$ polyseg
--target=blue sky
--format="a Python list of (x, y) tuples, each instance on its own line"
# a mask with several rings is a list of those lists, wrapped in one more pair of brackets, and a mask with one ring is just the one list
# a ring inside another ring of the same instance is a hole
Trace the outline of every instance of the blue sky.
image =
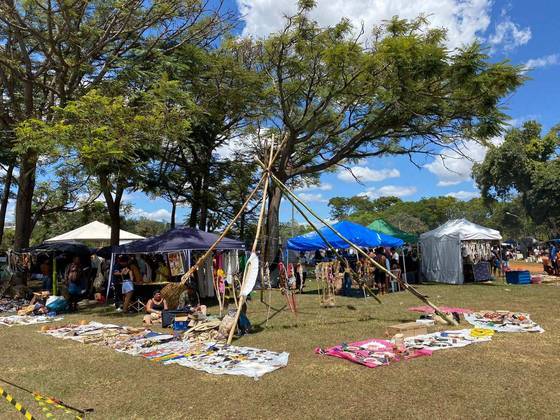
[[(514, 126), (528, 119), (538, 119), (547, 130), (560, 121), (557, 104), (560, 100), (560, 39), (557, 20), (560, 15), (560, 2), (543, 0), (523, 1), (461, 0), (425, 0), (413, 2), (409, 0), (320, 0), (312, 16), (322, 24), (332, 24), (346, 16), (355, 24), (373, 25), (394, 15), (411, 18), (421, 13), (429, 15), (433, 25), (448, 28), (449, 46), (454, 47), (477, 39), (487, 45), (493, 61), (508, 59), (515, 64), (527, 64), (534, 68), (527, 74), (532, 78), (504, 102)], [(383, 195), (399, 195), (406, 200), (414, 200), (430, 196), (453, 195), (461, 199), (470, 199), (478, 194), (470, 175), (472, 162), (462, 157), (450, 156), (443, 162), (432, 157), (416, 159), (417, 167), (406, 158), (392, 157), (369, 159), (355, 166), (355, 173), (362, 176), (363, 184), (356, 183), (347, 173), (330, 173), (322, 175), (320, 186), (299, 191), (300, 195), (323, 216), (328, 216), (328, 199), (335, 196), (351, 196), (364, 193), (372, 197)], [(296, 0), (227, 0), (224, 6), (240, 13), (242, 22), (240, 30), (244, 36), (264, 36), (280, 27), (282, 14), (295, 11)], [(170, 206), (162, 199), (150, 200), (142, 193), (132, 193), (126, 197), (133, 204), (136, 214), (159, 220), (169, 220)], [(483, 159), (485, 151), (481, 146), (469, 144), (465, 153), (477, 160)], [(291, 217), (290, 207), (284, 204), (280, 218), (285, 221)], [(187, 207), (178, 210), (178, 221), (182, 221), (188, 213)]]

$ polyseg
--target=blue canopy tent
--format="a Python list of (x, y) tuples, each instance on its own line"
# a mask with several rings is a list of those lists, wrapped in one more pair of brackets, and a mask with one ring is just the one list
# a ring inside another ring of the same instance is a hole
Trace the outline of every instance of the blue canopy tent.
[[(359, 224), (347, 221), (342, 221), (333, 225), (333, 228), (337, 230), (341, 235), (358, 246), (367, 248), (380, 246), (395, 247), (399, 247), (403, 245), (404, 241), (400, 239), (374, 231)], [(287, 249), (297, 251), (311, 251), (321, 249), (327, 249), (328, 245), (322, 239), (317, 232), (311, 232), (306, 234), (291, 238), (287, 242)], [(349, 245), (329, 228), (325, 226), (319, 231), (334, 248), (341, 249), (349, 248)]]

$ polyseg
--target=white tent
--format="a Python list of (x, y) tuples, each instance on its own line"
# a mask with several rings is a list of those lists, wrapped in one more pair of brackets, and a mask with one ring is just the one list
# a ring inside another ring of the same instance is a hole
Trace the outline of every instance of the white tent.
[[(95, 242), (104, 244), (108, 244), (110, 242), (111, 234), (111, 227), (98, 221), (94, 221), (81, 227), (49, 239), (44, 242), (48, 242), (82, 241)], [(144, 237), (122, 230), (120, 230), (120, 244), (123, 244), (140, 239), (144, 239)]]
[(461, 284), (464, 282), (463, 269), (463, 259), (461, 253), (461, 243), (464, 241), (474, 241), (478, 240), (487, 241), (501, 241), (502, 237), (499, 231), (481, 226), (464, 219), (452, 220), (433, 230), (420, 235), (420, 244), (422, 252), (422, 272), (427, 280), (453, 284)]

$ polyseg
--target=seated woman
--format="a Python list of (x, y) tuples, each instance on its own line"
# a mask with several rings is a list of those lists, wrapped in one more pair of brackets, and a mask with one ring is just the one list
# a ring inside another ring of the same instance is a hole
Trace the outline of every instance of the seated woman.
[(169, 309), (166, 300), (162, 296), (160, 290), (156, 290), (153, 295), (153, 296), (148, 302), (145, 308), (147, 313), (148, 314), (144, 316), (143, 321), (146, 324), (150, 325), (156, 323), (161, 323), (162, 315), (162, 311)]
[(177, 309), (191, 313), (200, 313), (206, 316), (207, 308), (205, 305), (201, 305), (196, 294), (196, 293), (192, 287), (187, 287), (181, 294), (179, 298), (179, 303)]

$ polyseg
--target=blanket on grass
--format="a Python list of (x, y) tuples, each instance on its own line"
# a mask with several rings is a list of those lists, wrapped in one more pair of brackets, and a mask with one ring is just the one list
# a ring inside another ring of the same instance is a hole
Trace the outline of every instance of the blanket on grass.
[(214, 342), (207, 342), (203, 343), (196, 341), (180, 340), (172, 335), (159, 333), (143, 328), (135, 328), (110, 324), (91, 322), (85, 325), (78, 325), (70, 324), (42, 332), (56, 338), (67, 339), (83, 343), (109, 347), (117, 351), (134, 356), (140, 356), (148, 360), (165, 364), (176, 364), (214, 374), (242, 375), (257, 379), (263, 375), (287, 365), (289, 354), (285, 352), (280, 353), (259, 349), (246, 347), (230, 346)]
[(480, 311), (469, 314), (465, 314), (465, 320), (475, 327), (492, 329), (497, 332), (532, 332), (543, 333), (544, 329), (530, 319), (530, 315), (526, 313), (505, 311)]

